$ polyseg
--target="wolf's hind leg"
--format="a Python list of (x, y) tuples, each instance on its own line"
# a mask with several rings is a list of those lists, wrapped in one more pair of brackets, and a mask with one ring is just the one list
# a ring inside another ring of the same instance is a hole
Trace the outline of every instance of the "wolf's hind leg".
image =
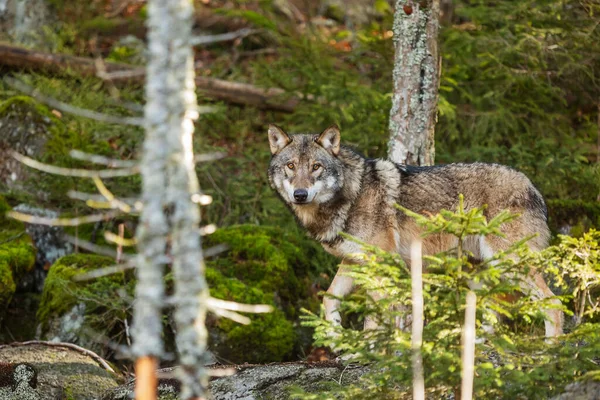
[[(530, 295), (537, 300), (541, 300), (551, 298), (550, 303), (557, 306), (562, 304), (559, 299), (553, 298), (555, 295), (548, 286), (541, 272), (533, 270), (526, 275), (524, 274), (519, 277), (512, 277), (512, 279), (516, 279), (520, 287), (522, 292)], [(562, 310), (554, 308), (544, 308), (540, 310), (545, 314), (545, 334), (546, 338), (550, 338), (559, 336), (563, 334), (563, 314)], [(481, 247), (484, 252), (486, 247), (494, 252), (500, 251), (508, 246), (508, 242), (502, 238), (494, 237), (488, 237), (481, 240)], [(530, 245), (532, 250), (536, 251), (543, 248), (536, 243), (535, 237)]]

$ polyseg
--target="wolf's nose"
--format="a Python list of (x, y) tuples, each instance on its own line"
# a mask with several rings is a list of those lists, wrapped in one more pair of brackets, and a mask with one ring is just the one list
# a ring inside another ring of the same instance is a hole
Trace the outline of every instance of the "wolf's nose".
[(308, 195), (308, 191), (305, 189), (298, 189), (294, 191), (294, 199), (299, 202), (303, 202), (307, 199)]

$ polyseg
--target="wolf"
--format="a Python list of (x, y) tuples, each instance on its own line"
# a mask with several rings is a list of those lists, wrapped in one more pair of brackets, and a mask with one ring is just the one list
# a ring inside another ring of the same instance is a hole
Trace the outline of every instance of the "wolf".
[[(410, 266), (410, 245), (414, 238), (421, 238), (423, 231), (413, 220), (394, 207), (396, 203), (414, 212), (425, 214), (437, 214), (441, 209), (452, 210), (457, 207), (459, 194), (463, 194), (465, 210), (486, 205), (485, 214), (488, 220), (504, 209), (521, 216), (505, 224), (501, 228), (505, 237), (491, 236), (469, 237), (462, 246), (478, 260), (486, 260), (516, 241), (533, 234), (538, 234), (527, 243), (533, 251), (538, 251), (548, 246), (550, 233), (547, 223), (547, 209), (541, 194), (524, 174), (503, 165), (478, 163), (418, 167), (398, 164), (384, 159), (367, 159), (348, 147), (341, 145), (341, 131), (334, 125), (317, 134), (301, 134), (289, 135), (276, 125), (269, 125), (268, 138), (272, 156), (268, 170), (269, 183), (293, 213), (310, 237), (320, 242), (326, 251), (342, 259), (342, 266), (334, 278), (324, 299), (325, 318), (335, 324), (341, 324), (338, 298), (349, 294), (353, 288), (353, 279), (344, 273), (343, 263), (352, 263), (351, 254), (361, 253), (361, 246), (340, 236), (343, 232), (386, 251), (398, 253)], [(549, 298), (554, 296), (539, 271), (532, 271), (520, 280), (523, 291), (539, 299)], [(457, 239), (451, 235), (437, 234), (422, 238), (422, 255), (432, 255), (456, 247)], [(558, 308), (544, 309), (546, 315), (545, 328), (546, 338), (562, 335), (563, 314)], [(560, 306), (560, 300), (552, 298), (551, 302)], [(373, 328), (372, 324), (366, 321), (365, 329)]]

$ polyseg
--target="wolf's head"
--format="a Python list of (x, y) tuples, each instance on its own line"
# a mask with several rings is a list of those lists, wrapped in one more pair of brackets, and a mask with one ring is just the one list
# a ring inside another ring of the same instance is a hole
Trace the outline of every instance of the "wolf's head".
[(338, 157), (340, 150), (340, 132), (336, 125), (326, 128), (321, 134), (303, 134), (289, 135), (280, 128), (274, 125), (270, 125), (268, 131), (269, 140), (272, 157), (269, 169), (269, 180), (271, 185), (282, 197), (287, 203), (299, 206), (303, 205), (324, 203), (332, 200), (342, 188), (344, 178), (342, 161)]

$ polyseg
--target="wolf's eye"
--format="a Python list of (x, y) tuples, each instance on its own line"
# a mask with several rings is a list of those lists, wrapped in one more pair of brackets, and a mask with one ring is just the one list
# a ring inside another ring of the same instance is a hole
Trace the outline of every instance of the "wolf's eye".
[(294, 168), (294, 164), (292, 163), (288, 163), (287, 166), (289, 169), (293, 170)]
[(313, 171), (316, 171), (320, 169), (321, 168), (323, 167), (320, 164), (316, 163), (312, 165), (314, 166), (312, 167)]

